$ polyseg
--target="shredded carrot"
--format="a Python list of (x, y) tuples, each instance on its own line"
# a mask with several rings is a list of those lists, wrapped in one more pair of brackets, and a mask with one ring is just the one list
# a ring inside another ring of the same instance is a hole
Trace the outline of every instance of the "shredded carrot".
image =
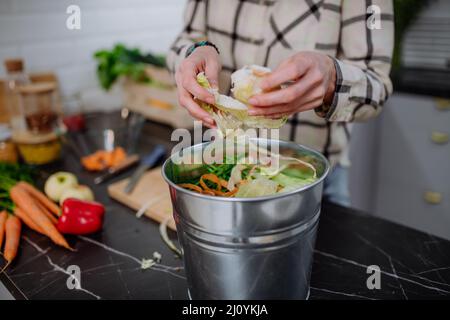
[(206, 190), (211, 190), (206, 184), (204, 181), (204, 180), (208, 180), (216, 184), (216, 190), (220, 192), (222, 187), (225, 188), (227, 187), (227, 181), (224, 180), (219, 178), (217, 175), (210, 173), (209, 174), (205, 174), (200, 177), (200, 185)]
[(203, 190), (202, 193), (203, 194), (210, 195), (211, 196), (215, 196), (216, 195), (214, 191)]
[[(195, 191), (199, 193), (214, 196), (232, 197), (238, 190), (238, 188), (226, 192), (222, 191), (223, 188), (227, 189), (227, 180), (221, 179), (215, 174), (209, 173), (210, 174), (205, 174), (201, 176), (199, 182), (200, 186), (195, 185), (189, 183), (179, 184), (179, 186), (187, 189)], [(215, 189), (209, 188), (205, 181), (206, 180), (210, 181), (216, 184)]]
[(124, 149), (120, 147), (116, 147), (114, 150), (110, 151), (103, 150), (99, 150), (89, 155), (82, 158), (81, 162), (85, 169), (92, 171), (99, 171), (116, 166), (123, 162), (126, 159), (127, 155)]
[(236, 188), (231, 191), (225, 192), (214, 190), (213, 189), (214, 195), (225, 197), (230, 197), (235, 194), (238, 190), (238, 188)]
[(180, 187), (184, 188), (201, 193), (203, 192), (202, 188), (200, 188), (200, 187), (193, 184), (187, 183), (183, 183), (185, 184), (179, 184)]

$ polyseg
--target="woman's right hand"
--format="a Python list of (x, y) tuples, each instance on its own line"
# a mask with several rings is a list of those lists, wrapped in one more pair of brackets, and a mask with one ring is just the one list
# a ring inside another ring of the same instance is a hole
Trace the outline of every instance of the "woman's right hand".
[(188, 110), (191, 115), (195, 118), (202, 121), (205, 126), (210, 127), (214, 127), (214, 121), (210, 114), (204, 110), (195, 102), (194, 97), (199, 100), (212, 104), (215, 102), (214, 95), (209, 92), (198, 84), (196, 80), (197, 74), (203, 71), (214, 89), (218, 87), (218, 78), (221, 67), (220, 59), (216, 50), (210, 46), (203, 46), (197, 48), (186, 58), (180, 64), (175, 74), (175, 78), (177, 86), (179, 104)]

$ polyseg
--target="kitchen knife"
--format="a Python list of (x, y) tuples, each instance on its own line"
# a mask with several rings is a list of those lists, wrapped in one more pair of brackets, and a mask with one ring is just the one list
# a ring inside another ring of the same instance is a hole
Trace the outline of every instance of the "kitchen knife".
[(160, 158), (164, 156), (166, 152), (165, 148), (161, 145), (157, 145), (152, 151), (152, 152), (143, 158), (140, 164), (131, 177), (130, 180), (124, 189), (124, 192), (128, 194), (132, 192), (134, 188), (142, 176), (147, 170), (156, 165)]
[(106, 173), (95, 178), (94, 181), (95, 184), (99, 184), (113, 177), (131, 167), (139, 162), (139, 156), (137, 155), (129, 155), (123, 162), (116, 166), (109, 169)]

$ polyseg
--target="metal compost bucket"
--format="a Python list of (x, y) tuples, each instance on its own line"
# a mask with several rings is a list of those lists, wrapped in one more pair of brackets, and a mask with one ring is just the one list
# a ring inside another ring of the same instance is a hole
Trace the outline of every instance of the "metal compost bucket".
[[(322, 154), (294, 143), (279, 141), (280, 150), (286, 149), (292, 152), (309, 157), (317, 172), (318, 180), (311, 184), (296, 190), (269, 196), (254, 198), (236, 198), (214, 197), (193, 192), (177, 186), (178, 177), (174, 174), (173, 154), (163, 165), (162, 173), (169, 186), (178, 236), (183, 253), (189, 292), (192, 299), (307, 299), (309, 294), (309, 286), (315, 240), (320, 213), (323, 182), (329, 170), (329, 163)], [(208, 143), (202, 143), (183, 150), (201, 152)]]

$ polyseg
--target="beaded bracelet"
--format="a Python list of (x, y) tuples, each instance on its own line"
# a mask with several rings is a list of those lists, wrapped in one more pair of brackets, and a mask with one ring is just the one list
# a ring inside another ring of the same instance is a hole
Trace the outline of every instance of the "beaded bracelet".
[(196, 48), (204, 46), (210, 46), (214, 48), (217, 52), (219, 55), (220, 53), (217, 47), (217, 46), (212, 43), (208, 41), (199, 41), (201, 42), (197, 42), (190, 46), (186, 52), (186, 53), (185, 57), (187, 58)]

